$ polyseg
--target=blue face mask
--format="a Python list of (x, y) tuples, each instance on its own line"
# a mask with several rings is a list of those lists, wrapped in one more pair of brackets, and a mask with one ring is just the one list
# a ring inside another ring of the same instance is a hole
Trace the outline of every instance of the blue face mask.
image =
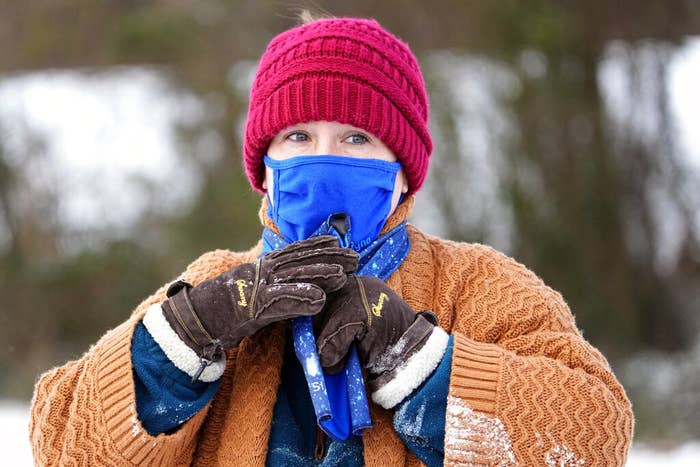
[(377, 238), (389, 214), (396, 177), (402, 165), (398, 162), (389, 162), (377, 159), (366, 159), (329, 155), (299, 156), (283, 160), (274, 160), (265, 155), (263, 163), (273, 171), (272, 190), (268, 191), (269, 205), (268, 214), (278, 227), (283, 237), (291, 242), (306, 239), (332, 214), (345, 213), (350, 217), (349, 235), (352, 248), (358, 251)]

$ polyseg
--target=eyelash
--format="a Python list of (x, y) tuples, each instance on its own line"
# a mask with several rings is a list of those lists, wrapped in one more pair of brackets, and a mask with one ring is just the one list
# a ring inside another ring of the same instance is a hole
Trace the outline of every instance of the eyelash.
[[(303, 142), (308, 141), (308, 136), (307, 134), (300, 131), (294, 131), (287, 135), (285, 139), (289, 139), (293, 142)], [(301, 141), (293, 139), (293, 137), (296, 135), (304, 136), (307, 139), (302, 141)]]
[[(293, 142), (304, 142), (308, 141), (309, 135), (301, 131), (295, 131), (288, 134), (285, 138)], [(351, 142), (350, 144), (358, 145), (368, 143), (370, 142), (369, 138), (365, 135), (360, 133), (354, 133), (345, 138), (344, 141), (346, 141), (351, 138), (359, 137), (363, 139), (361, 143), (357, 142)], [(297, 140), (293, 138), (297, 135), (307, 138), (303, 140)]]
[(368, 137), (364, 135), (359, 133), (356, 133), (351, 135), (345, 140), (356, 137), (360, 137), (363, 138), (363, 143), (350, 143), (353, 144), (360, 144), (369, 143), (369, 139)]

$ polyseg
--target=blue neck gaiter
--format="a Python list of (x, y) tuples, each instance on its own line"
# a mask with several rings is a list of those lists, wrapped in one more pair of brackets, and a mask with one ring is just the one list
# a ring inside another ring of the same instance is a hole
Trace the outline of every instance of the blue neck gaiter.
[(396, 177), (402, 165), (398, 162), (389, 162), (377, 159), (367, 159), (330, 155), (315, 155), (311, 156), (298, 156), (284, 160), (274, 160), (265, 155), (264, 162), (273, 172), (272, 188), (268, 193), (269, 203), (268, 214), (287, 241), (292, 242), (306, 239), (332, 214), (343, 212), (348, 214), (351, 222), (348, 234), (351, 248), (359, 251), (377, 238), (389, 214)]

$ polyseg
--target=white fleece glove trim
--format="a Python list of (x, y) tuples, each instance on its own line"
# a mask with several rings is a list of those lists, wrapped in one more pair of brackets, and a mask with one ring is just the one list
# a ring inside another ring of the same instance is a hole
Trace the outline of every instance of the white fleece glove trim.
[[(153, 338), (176, 367), (192, 377), (197, 373), (201, 366), (200, 358), (192, 349), (183, 342), (167, 321), (162, 312), (161, 303), (150, 305), (143, 319), (143, 323)], [(226, 365), (225, 354), (221, 359), (212, 363), (204, 369), (198, 379), (204, 382), (212, 382), (218, 380), (224, 372)]]
[(409, 358), (399, 369), (394, 378), (371, 394), (373, 401), (386, 409), (390, 409), (402, 401), (431, 375), (442, 359), (448, 344), (449, 335), (437, 325), (423, 347)]

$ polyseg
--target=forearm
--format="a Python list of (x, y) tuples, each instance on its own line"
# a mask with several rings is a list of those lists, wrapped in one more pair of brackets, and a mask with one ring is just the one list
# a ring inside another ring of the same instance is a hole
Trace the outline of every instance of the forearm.
[(451, 331), (455, 337), (446, 432), (445, 464), (478, 463), (499, 458), (503, 465), (541, 465), (550, 461), (557, 464), (566, 457), (570, 462), (566, 465), (620, 465), (624, 463), (632, 439), (633, 419), (629, 401), (602, 354), (586, 341), (576, 327), (575, 319), (563, 297), (520, 263), (487, 247), (467, 245), (461, 250), (467, 255), (468, 268), (457, 267), (445, 274), (461, 274), (458, 290), (452, 290), (456, 299)]
[[(623, 465), (631, 441), (633, 420), (630, 405), (615, 378), (592, 360), (587, 371), (580, 367), (574, 368), (564, 360), (542, 355), (517, 354), (498, 345), (480, 343), (456, 333), (446, 421), (445, 464), (477, 463), (490, 459), (500, 459), (503, 465), (539, 465), (551, 458), (555, 463), (567, 459), (574, 465)], [(577, 359), (569, 353), (567, 360)]]
[(198, 432), (207, 410), (200, 411), (173, 435), (152, 437), (138, 421), (130, 346), (138, 315), (134, 315), (129, 321), (110, 331), (80, 359), (49, 371), (41, 377), (37, 384), (31, 410), (30, 437), (36, 463), (42, 465), (82, 464), (109, 463), (120, 465), (129, 463), (171, 465), (188, 464), (193, 452)]
[(136, 401), (138, 416), (145, 429), (152, 435), (163, 433), (171, 433), (198, 412), (206, 407), (218, 389), (220, 377), (225, 366), (225, 358), (207, 367), (197, 380), (192, 379), (199, 370), (200, 361), (196, 354), (182, 342), (164, 319), (159, 304), (149, 307), (143, 322), (137, 325), (131, 348), (131, 354), (134, 370)]
[(453, 339), (450, 335), (449, 341), (439, 365), (425, 381), (403, 401), (397, 405), (394, 417), (394, 428), (409, 450), (428, 466), (442, 465), (444, 453), (445, 419), (450, 378), (450, 372), (453, 350)]

